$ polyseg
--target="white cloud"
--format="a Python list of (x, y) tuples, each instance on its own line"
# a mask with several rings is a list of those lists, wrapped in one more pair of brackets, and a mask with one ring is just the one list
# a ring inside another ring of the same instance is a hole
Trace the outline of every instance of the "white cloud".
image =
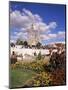
[(44, 40), (54, 39), (59, 38), (65, 38), (65, 32), (61, 31), (57, 32), (59, 33), (50, 33), (46, 35), (42, 34), (44, 35), (41, 35), (41, 39)]
[(17, 27), (22, 28), (22, 27), (26, 28), (27, 26), (28, 25), (35, 22), (40, 21), (41, 21), (41, 19), (39, 15), (34, 15), (36, 14), (33, 15), (29, 10), (23, 9), (23, 15), (20, 11), (16, 10), (10, 13), (10, 23), (12, 27)]
[(26, 27), (27, 24), (31, 22), (30, 21), (28, 17), (26, 16), (22, 16), (20, 11), (15, 10), (15, 12), (14, 10), (11, 14), (10, 12), (10, 23), (11, 27), (22, 28), (22, 27)]
[(41, 39), (43, 40), (47, 40), (52, 39), (57, 37), (57, 34), (49, 34), (45, 35), (41, 35)]
[(11, 35), (10, 38), (10, 40), (15, 41), (19, 38), (18, 37), (17, 35), (13, 36), (15, 35)]
[(49, 24), (49, 28), (55, 29), (57, 25), (56, 22), (50, 22)]
[(50, 39), (48, 35), (41, 35), (41, 40), (49, 40)]
[(34, 17), (35, 16), (31, 13), (32, 12), (24, 8), (23, 11), (24, 12), (26, 16), (28, 16), (30, 20), (34, 21), (35, 20)]
[(20, 37), (21, 35), (22, 37), (22, 34), (24, 33), (20, 32), (16, 35)]
[(56, 38), (57, 36), (57, 34), (49, 34), (47, 35), (51, 38)]
[(59, 31), (58, 33), (59, 35), (63, 35), (64, 37), (65, 33), (64, 31)]
[(44, 31), (47, 30), (48, 32), (48, 30), (56, 28), (57, 25), (56, 22), (50, 22), (47, 26), (47, 24), (43, 22), (42, 18), (37, 14), (33, 14), (31, 11), (27, 10), (24, 8), (22, 12), (21, 12), (17, 10), (14, 11), (10, 13), (10, 23), (11, 27), (22, 28), (28, 29), (27, 28), (28, 26), (31, 27), (31, 24), (34, 23), (35, 23), (35, 27), (38, 29), (40, 29), (40, 31)]
[(34, 24), (34, 26), (35, 30), (39, 30), (39, 31), (44, 33), (45, 31), (46, 34), (39, 35), (41, 36), (41, 40), (47, 40), (59, 37), (61, 37), (65, 36), (64, 32), (61, 32), (61, 31), (56, 34), (54, 33), (55, 34), (51, 33), (51, 30), (56, 28), (57, 27), (57, 23), (53, 21), (54, 22), (50, 22), (49, 24), (43, 22), (42, 18), (37, 14), (34, 14), (30, 11), (24, 8), (22, 11), (23, 12), (21, 12), (17, 10), (10, 12), (10, 26), (15, 28), (19, 28), (19, 31), (18, 32), (14, 32), (15, 36), (11, 36), (11, 40), (15, 40), (20, 37), (24, 39), (25, 39), (29, 38), (27, 36), (28, 34), (27, 29), (30, 29), (33, 22)]
[(17, 35), (19, 33), (15, 31), (14, 34), (15, 35)]
[(65, 38), (65, 32), (63, 31), (59, 31), (58, 34), (58, 38), (61, 37), (61, 38)]
[(42, 18), (37, 14), (35, 14), (34, 16), (36, 20), (36, 21), (41, 22), (42, 20)]
[(10, 40), (10, 43), (15, 43), (15, 40)]
[(10, 38), (10, 40), (16, 42), (17, 38), (18, 39), (26, 40), (28, 38), (27, 35), (28, 37), (27, 32), (23, 33), (21, 30), (21, 32), (14, 32), (15, 35), (11, 35)]

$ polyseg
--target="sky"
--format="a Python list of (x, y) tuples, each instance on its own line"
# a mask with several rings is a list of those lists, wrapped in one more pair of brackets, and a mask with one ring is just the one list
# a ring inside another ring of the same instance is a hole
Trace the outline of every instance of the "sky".
[(16, 42), (17, 39), (20, 38), (23, 40), (27, 40), (28, 38), (28, 34), (27, 30), (30, 29), (32, 24), (34, 24), (35, 29), (38, 30), (39, 30), (40, 34), (40, 40), (42, 44), (47, 44), (59, 42), (65, 42), (65, 34), (66, 30), (65, 19), (65, 7), (66, 7), (65, 5), (51, 4), (46, 4), (34, 3), (18, 2), (14, 2), (12, 1), (8, 4), (10, 4), (9, 6), (10, 22), (10, 42)]

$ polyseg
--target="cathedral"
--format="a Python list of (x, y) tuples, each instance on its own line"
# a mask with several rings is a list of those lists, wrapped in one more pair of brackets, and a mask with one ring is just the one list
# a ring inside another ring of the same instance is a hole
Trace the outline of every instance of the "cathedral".
[(40, 32), (33, 23), (30, 28), (29, 30), (28, 28), (28, 43), (30, 46), (34, 46), (32, 45), (36, 46), (36, 45), (40, 40)]

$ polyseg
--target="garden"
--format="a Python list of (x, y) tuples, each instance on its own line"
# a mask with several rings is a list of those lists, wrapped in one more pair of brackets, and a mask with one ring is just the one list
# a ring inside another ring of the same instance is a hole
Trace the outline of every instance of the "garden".
[[(64, 85), (66, 84), (66, 80), (65, 67), (66, 69), (65, 61), (66, 63), (65, 58), (65, 52), (62, 52), (64, 53), (60, 53), (62, 54), (60, 55), (56, 53), (55, 53), (50, 57), (48, 56), (50, 60), (44, 60), (44, 57), (41, 56), (41, 54), (38, 55), (35, 61), (28, 63), (30, 62), (27, 62), (19, 61), (14, 64), (11, 64), (10, 71), (11, 75), (10, 79), (11, 77), (10, 81), (11, 79), (10, 83), (11, 81), (11, 86), (12, 88), (23, 87), (37, 87), (41, 86), (39, 87), (46, 86), (51, 86), (60, 85)], [(46, 57), (45, 59), (47, 59)], [(49, 62), (46, 62), (47, 61)]]

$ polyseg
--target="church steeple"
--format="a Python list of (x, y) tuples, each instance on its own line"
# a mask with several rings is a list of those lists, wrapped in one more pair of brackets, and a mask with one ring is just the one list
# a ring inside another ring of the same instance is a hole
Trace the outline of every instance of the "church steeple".
[(30, 29), (27, 31), (29, 31), (28, 34), (28, 41), (29, 45), (32, 45), (30, 46), (35, 45), (39, 42), (39, 36), (40, 38), (39, 32), (36, 27), (36, 24), (32, 23)]

